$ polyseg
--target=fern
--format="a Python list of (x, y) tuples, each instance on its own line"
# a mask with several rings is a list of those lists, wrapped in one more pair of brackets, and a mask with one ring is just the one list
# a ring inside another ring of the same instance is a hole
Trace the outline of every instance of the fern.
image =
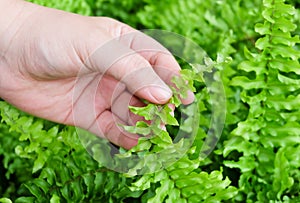
[(215, 60), (217, 56), (217, 53), (221, 54), (225, 57), (235, 52), (238, 47), (243, 43), (240, 42), (246, 43), (256, 35), (252, 28), (244, 25), (250, 25), (254, 22), (258, 22), (261, 5), (261, 1), (202, 1), (196, 0), (186, 1), (174, 0), (161, 1), (154, 3), (150, 0), (145, 0), (146, 4), (145, 9), (138, 12), (138, 16), (140, 20), (147, 28), (154, 29), (162, 29), (178, 33), (191, 39), (198, 43), (200, 47), (204, 47), (207, 53)]
[(92, 9), (93, 1), (94, 0), (82, 0), (78, 1), (74, 0), (54, 1), (33, 0), (32, 0), (29, 0), (29, 2), (33, 2), (33, 3), (48, 7), (54, 8), (71, 12), (73, 12), (84, 15), (92, 15), (93, 13)]
[[(222, 171), (213, 171), (209, 173), (201, 170), (201, 165), (205, 165), (208, 160), (204, 161), (202, 153), (206, 150), (204, 140), (206, 134), (202, 128), (198, 129), (199, 121), (199, 113), (197, 110), (198, 102), (186, 107), (181, 107), (181, 111), (187, 119), (180, 124), (179, 131), (183, 131), (185, 135), (193, 134), (191, 137), (170, 135), (167, 130), (161, 130), (161, 123), (168, 125), (178, 125), (178, 122), (170, 115), (171, 110), (167, 104), (160, 106), (149, 104), (144, 107), (131, 107), (132, 111), (140, 116), (144, 116), (146, 120), (151, 120), (151, 125), (144, 122), (139, 122), (134, 126), (125, 126), (124, 128), (130, 132), (143, 135), (148, 137), (140, 139), (138, 145), (129, 151), (120, 156), (125, 158), (132, 157), (135, 152), (139, 157), (143, 157), (140, 162), (135, 163), (135, 167), (131, 168), (127, 173), (128, 177), (137, 175), (138, 171), (142, 173), (141, 177), (129, 187), (133, 191), (138, 191), (149, 190), (142, 196), (143, 202), (197, 202), (201, 201), (210, 202), (220, 202), (234, 197), (237, 193), (236, 187), (230, 186), (231, 181), (227, 178), (223, 179)], [(178, 108), (180, 104), (180, 99), (186, 96), (188, 90), (196, 90), (193, 86), (194, 82), (204, 82), (202, 78), (207, 79), (207, 75), (203, 77), (204, 72), (211, 69), (197, 69), (197, 64), (191, 69), (183, 69), (181, 78), (174, 78), (173, 81), (177, 88), (173, 88), (173, 98), (169, 101)], [(213, 72), (210, 76), (217, 77), (217, 73)], [(202, 185), (210, 180), (212, 184)], [(195, 132), (197, 136), (195, 143), (193, 142), (195, 138)], [(196, 95), (197, 99), (202, 92)], [(185, 81), (189, 81), (188, 86)], [(210, 63), (206, 64), (209, 68)], [(206, 85), (213, 85), (208, 83)], [(191, 149), (186, 150), (187, 147)], [(150, 187), (156, 185), (154, 188)], [(144, 170), (145, 168), (150, 170)]]
[(238, 127), (231, 132), (231, 137), (226, 143), (223, 153), (224, 157), (229, 157), (232, 152), (237, 151), (242, 154), (237, 161), (224, 161), (225, 165), (232, 168), (239, 168), (242, 173), (239, 182), (239, 187), (242, 188), (241, 195), (245, 195), (247, 199), (252, 199), (255, 201), (266, 202), (267, 200), (280, 201), (299, 201), (298, 190), (299, 192), (299, 172), (300, 160), (293, 155), (300, 153), (300, 113), (299, 109), (300, 101), (299, 93), (300, 69), (299, 59), (300, 55), (300, 51), (294, 48), (296, 44), (300, 42), (298, 35), (292, 36), (291, 33), (298, 27), (291, 22), (296, 10), (290, 5), (284, 4), (283, 0), (265, 0), (262, 14), (264, 19), (262, 22), (255, 25), (255, 31), (262, 36), (254, 43), (258, 51), (254, 53), (245, 48), (245, 55), (247, 59), (239, 64), (238, 69), (244, 72), (244, 75), (235, 76), (231, 82), (231, 86), (242, 87), (241, 98), (242, 102), (250, 107), (248, 113), (246, 120), (238, 123)]
[[(145, 135), (156, 134), (148, 139), (141, 139), (138, 146), (129, 151), (121, 149), (117, 155), (111, 157), (111, 149), (104, 140), (100, 140), (86, 132), (74, 128), (53, 123), (28, 115), (0, 100), (0, 160), (2, 164), (0, 168), (0, 202), (186, 202), (299, 202), (300, 179), (299, 166), (300, 119), (299, 105), (300, 81), (299, 49), (299, 1), (291, 0), (286, 3), (282, 0), (248, 1), (203, 1), (199, 0), (183, 1), (139, 1), (135, 0), (117, 1), (92, 0), (64, 1), (53, 0), (45, 1), (32, 0), (32, 2), (85, 15), (103, 15), (116, 18), (137, 28), (158, 28), (178, 33), (191, 39), (207, 51), (214, 60), (213, 68), (197, 73), (197, 66), (203, 62), (203, 56), (195, 55), (195, 47), (187, 45), (182, 51), (185, 56), (193, 59), (192, 66), (179, 60), (180, 65), (184, 68), (183, 79), (189, 81), (189, 87), (180, 79), (173, 80), (181, 90), (183, 98), (187, 89), (194, 89), (198, 102), (186, 107), (181, 106), (177, 94), (171, 101), (178, 106), (173, 117), (167, 105), (156, 105), (150, 104), (144, 108), (130, 108), (137, 114), (151, 116), (152, 124), (140, 122), (136, 126), (124, 127), (130, 131)], [(223, 89), (215, 82), (208, 83), (209, 76), (222, 81), (226, 95), (226, 120), (222, 135), (213, 153), (206, 147), (213, 143), (210, 139), (221, 130), (216, 126), (211, 126), (214, 121), (224, 122), (220, 107), (225, 109), (222, 98), (217, 97)], [(112, 171), (109, 166), (112, 160), (122, 165), (124, 160), (131, 165), (125, 174)], [(167, 131), (160, 129), (161, 120), (168, 124)], [(132, 162), (132, 157), (148, 157), (146, 161), (142, 159)], [(183, 135), (193, 133), (192, 137), (178, 136), (179, 131)], [(220, 120), (214, 120), (213, 113), (219, 116)], [(77, 132), (85, 136), (78, 137)], [(180, 116), (191, 119), (180, 119)]]
[[(126, 180), (119, 174), (102, 167), (90, 156), (82, 145), (73, 127), (62, 127), (60, 130), (60, 126), (55, 124), (49, 129), (45, 129), (46, 127), (43, 120), (34, 118), (19, 111), (2, 101), (0, 105), (2, 121), (6, 122), (6, 126), (11, 126), (9, 130), (18, 133), (21, 143), (15, 147), (16, 154), (23, 159), (15, 158), (18, 163), (10, 164), (8, 168), (7, 175), (13, 174), (21, 176), (17, 179), (24, 184), (18, 190), (19, 197), (14, 202), (45, 202), (53, 198), (61, 201), (76, 202), (87, 200), (111, 202), (133, 196), (138, 196), (139, 192), (130, 192), (129, 188), (126, 191)], [(10, 196), (10, 192), (14, 193), (15, 191), (6, 191), (6, 196), (13, 198), (15, 196)], [(28, 172), (27, 167), (32, 170)], [(27, 175), (33, 173), (32, 177)], [(15, 166), (14, 170), (9, 169)], [(5, 158), (8, 158), (4, 153)], [(16, 137), (10, 139), (17, 139)]]

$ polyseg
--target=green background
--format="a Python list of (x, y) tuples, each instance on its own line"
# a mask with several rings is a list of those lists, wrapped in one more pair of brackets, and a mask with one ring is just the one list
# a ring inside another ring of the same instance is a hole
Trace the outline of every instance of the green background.
[[(300, 4), (298, 0), (284, 2), (280, 0), (251, 1), (209, 0), (192, 0), (188, 1), (174, 0), (155, 1), (147, 0), (102, 0), (53, 0), (45, 1), (33, 0), (34, 3), (85, 15), (107, 16), (117, 19), (138, 29), (161, 29), (171, 31), (193, 40), (206, 51), (217, 64), (217, 69), (224, 85), (226, 96), (226, 120), (222, 135), (214, 151), (204, 160), (198, 159), (196, 155), (208, 132), (212, 110), (208, 90), (201, 84), (196, 87), (196, 94), (200, 102), (201, 120), (196, 140), (188, 154), (172, 167), (162, 171), (151, 174), (136, 176), (120, 174), (103, 167), (105, 156), (98, 163), (89, 155), (81, 144), (74, 128), (53, 123), (28, 115), (0, 100), (1, 121), (0, 126), (0, 202), (161, 202), (300, 202), (300, 68), (299, 61), (300, 57), (299, 34)], [(96, 149), (97, 154), (105, 153), (105, 149)]]

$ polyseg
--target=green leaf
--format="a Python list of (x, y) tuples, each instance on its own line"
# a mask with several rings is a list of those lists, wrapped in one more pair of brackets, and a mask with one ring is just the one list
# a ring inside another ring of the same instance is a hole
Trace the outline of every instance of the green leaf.
[(294, 85), (300, 89), (300, 79), (292, 79), (283, 75), (279, 74), (278, 75), (278, 79), (282, 84), (289, 85)]
[(244, 173), (254, 170), (257, 166), (258, 163), (255, 160), (253, 156), (248, 156), (250, 157), (242, 156), (244, 157), (240, 157), (238, 161), (224, 161), (225, 166), (229, 167), (230, 168), (238, 168)]
[(56, 175), (54, 169), (49, 167), (46, 167), (42, 169), (41, 173), (40, 178), (42, 178), (46, 179), (49, 184), (51, 185), (56, 182)]
[(174, 188), (174, 182), (172, 180), (168, 179), (165, 179), (161, 181), (161, 186), (156, 189), (155, 192), (155, 196), (151, 198), (146, 202), (151, 203), (163, 202), (163, 201), (168, 194), (168, 192)]
[(154, 180), (153, 178), (154, 183), (155, 183), (168, 178), (168, 174), (167, 171), (163, 170), (159, 171), (154, 174)]
[(283, 72), (289, 73), (290, 72), (296, 73), (296, 74), (300, 75), (300, 66), (299, 62), (295, 60), (291, 60), (278, 57), (274, 60), (270, 61), (270, 67), (277, 69)]
[(179, 189), (175, 188), (174, 188), (172, 189), (168, 192), (168, 198), (166, 199), (166, 203), (181, 202), (179, 203), (183, 202), (187, 202), (182, 199), (181, 198), (181, 191)]
[(278, 17), (282, 17), (282, 14), (287, 15), (295, 15), (295, 8), (291, 5), (282, 3), (284, 2), (282, 1), (278, 1), (273, 4), (276, 6), (276, 10), (278, 14), (277, 18)]
[(262, 24), (263, 23), (259, 23), (255, 24), (255, 31), (261, 35), (271, 34), (269, 33), (271, 33), (270, 29), (271, 25), (269, 22), (265, 22)]
[(50, 188), (49, 182), (48, 184), (45, 180), (41, 179), (36, 179), (32, 181), (32, 184), (34, 184), (40, 188), (45, 193), (43, 194), (47, 194)]
[(300, 43), (299, 37), (298, 35), (293, 37), (289, 36), (280, 36), (276, 35), (272, 37), (272, 43), (276, 44), (280, 44), (285, 45), (292, 47), (296, 45), (298, 43)]
[(93, 194), (94, 192), (95, 187), (94, 183), (95, 179), (95, 176), (90, 174), (84, 174), (82, 177), (87, 190), (86, 195), (89, 196)]
[(148, 138), (144, 139), (143, 138), (139, 138), (138, 143), (138, 145), (137, 145), (130, 150), (132, 152), (136, 152), (149, 150), (152, 145), (150, 141), (149, 142)]
[(149, 124), (148, 124), (143, 121), (138, 121), (135, 126), (122, 126), (125, 130), (131, 133), (143, 135), (145, 135), (145, 136), (150, 134), (152, 130), (151, 131), (151, 126), (150, 128)]
[(243, 70), (247, 72), (249, 72), (253, 71), (258, 75), (260, 75), (266, 72), (267, 71), (266, 68), (266, 62), (264, 61), (259, 62), (253, 61), (244, 61), (239, 64), (238, 69)]
[(297, 25), (296, 25), (289, 19), (282, 18), (278, 18), (277, 20), (276, 18), (276, 21), (273, 26), (274, 26), (273, 29), (279, 29), (283, 31), (284, 32), (290, 32), (294, 31), (297, 27)]
[(19, 197), (21, 198), (17, 198), (15, 201), (15, 203), (30, 203), (35, 202), (36, 198), (34, 197)]
[(239, 152), (242, 152), (244, 156), (248, 156), (253, 155), (256, 153), (257, 146), (254, 144), (252, 144), (243, 138), (243, 137), (235, 136), (231, 139), (225, 142), (225, 147), (223, 151), (223, 156), (226, 157), (230, 154), (229, 153), (235, 150)]
[(270, 42), (269, 36), (264, 36), (266, 37), (262, 37), (257, 40), (255, 44), (255, 47), (261, 50), (265, 49), (272, 46)]
[(34, 165), (32, 171), (33, 169), (32, 173), (35, 173), (42, 168), (43, 168), (43, 167), (46, 162), (48, 157), (47, 152), (42, 152), (44, 153), (40, 153), (35, 161), (34, 160)]
[(33, 196), (39, 199), (43, 199), (42, 198), (44, 195), (42, 192), (41, 188), (40, 188), (36, 185), (31, 182), (27, 183), (24, 184), (24, 185), (30, 192)]
[(170, 137), (168, 132), (159, 128), (155, 129), (157, 130), (154, 129), (155, 136), (151, 137), (150, 142), (154, 144), (156, 144), (160, 146), (161, 145), (172, 144), (173, 142), (172, 138)]
[(171, 108), (167, 105), (164, 105), (161, 111), (159, 111), (156, 113), (160, 118), (164, 124), (177, 126), (179, 125), (176, 119), (173, 117), (172, 112), (173, 112)]
[(230, 85), (235, 86), (240, 86), (247, 90), (252, 89), (265, 88), (266, 86), (265, 81), (261, 80), (251, 80), (248, 78), (244, 76), (237, 76), (233, 78), (230, 84)]
[(272, 16), (273, 10), (274, 9), (265, 9), (262, 13), (262, 15), (266, 21), (267, 21), (273, 24), (275, 23), (275, 18), (274, 20)]
[(284, 109), (288, 110), (297, 109), (300, 105), (300, 95), (296, 96), (291, 95), (286, 98), (278, 97), (277, 95), (275, 96), (270, 96), (267, 101), (266, 103), (268, 107), (273, 108), (278, 111)]
[(50, 200), (50, 203), (60, 203), (60, 197), (58, 195), (54, 194), (54, 196), (53, 194)]
[[(194, 173), (191, 173), (191, 174), (180, 177), (176, 180), (175, 184), (177, 188), (193, 187), (197, 187), (197, 185), (201, 185), (204, 184), (202, 176), (199, 176)], [(206, 174), (207, 176), (209, 175), (207, 174)]]
[(3, 203), (12, 203), (12, 201), (10, 199), (6, 198), (0, 198), (0, 202)]
[(150, 186), (150, 185), (152, 181), (153, 180), (152, 175), (145, 174), (147, 175), (144, 175), (137, 180), (137, 181), (132, 183), (132, 184), (129, 188), (133, 191), (141, 190), (145, 190), (151, 187)]
[(281, 148), (276, 154), (274, 165), (275, 169), (273, 186), (274, 190), (278, 192), (277, 194), (277, 198), (280, 199), (281, 195), (285, 190), (289, 189), (293, 186), (294, 182), (293, 178), (291, 176), (290, 178), (289, 172), (290, 166), (289, 162), (285, 156), (284, 149), (285, 148)]
[(129, 106), (130, 111), (134, 112), (133, 113), (143, 117), (147, 120), (151, 120), (153, 119), (156, 112), (158, 112), (158, 106), (157, 106), (153, 104), (148, 104), (147, 106), (143, 107), (139, 107)]
[(272, 52), (270, 52), (271, 56), (275, 59), (279, 57), (278, 56), (289, 58), (293, 60), (298, 60), (296, 59), (300, 58), (300, 51), (297, 50), (292, 47), (287, 47), (283, 45), (277, 44), (272, 46)]

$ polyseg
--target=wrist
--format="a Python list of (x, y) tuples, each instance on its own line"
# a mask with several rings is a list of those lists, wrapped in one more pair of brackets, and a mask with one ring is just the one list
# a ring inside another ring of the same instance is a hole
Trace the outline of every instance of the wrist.
[(28, 9), (25, 7), (28, 7), (27, 2), (20, 0), (0, 0), (0, 74), (0, 98), (5, 98), (5, 93), (9, 92), (10, 88), (11, 81), (14, 81), (11, 74), (12, 70), (10, 66), (9, 66), (7, 62), (9, 57), (7, 55), (7, 51), (12, 42), (14, 37), (21, 27), (26, 20), (26, 13)]

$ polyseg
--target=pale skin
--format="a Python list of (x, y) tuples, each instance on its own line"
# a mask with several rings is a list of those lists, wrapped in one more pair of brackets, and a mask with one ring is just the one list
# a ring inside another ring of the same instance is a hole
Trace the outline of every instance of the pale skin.
[[(128, 149), (137, 144), (138, 136), (124, 132), (116, 123), (131, 124), (141, 119), (130, 114), (123, 104), (139, 106), (143, 105), (140, 99), (144, 99), (157, 104), (166, 104), (172, 95), (169, 85), (171, 77), (179, 74), (180, 68), (173, 56), (162, 46), (158, 42), (127, 25), (107, 17), (87, 17), (40, 6), (19, 0), (0, 0), (0, 97), (20, 109), (33, 115), (56, 122), (68, 125), (74, 125), (86, 129), (99, 136), (107, 139), (113, 143)], [(182, 102), (186, 104), (193, 102), (193, 94), (191, 93)]]

